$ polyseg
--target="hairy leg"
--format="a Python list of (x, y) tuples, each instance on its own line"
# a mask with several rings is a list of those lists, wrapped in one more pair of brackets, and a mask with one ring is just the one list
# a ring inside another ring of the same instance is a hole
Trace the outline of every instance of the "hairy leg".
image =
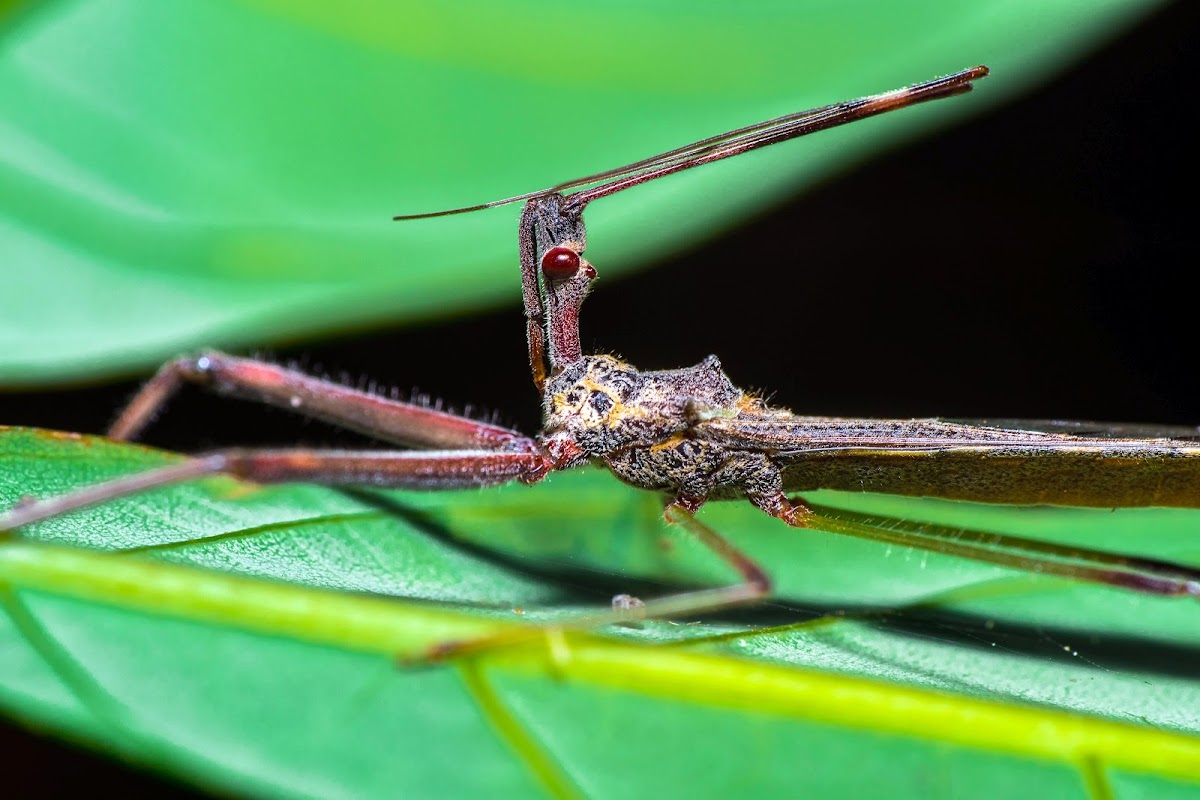
[(195, 357), (185, 357), (166, 363), (134, 397), (108, 431), (109, 438), (124, 440), (136, 437), (184, 382), (201, 385), (217, 392), (293, 410), (397, 445), (427, 449), (533, 450), (533, 441), (515, 431), (410, 403), (379, 397), (269, 363), (210, 351)]

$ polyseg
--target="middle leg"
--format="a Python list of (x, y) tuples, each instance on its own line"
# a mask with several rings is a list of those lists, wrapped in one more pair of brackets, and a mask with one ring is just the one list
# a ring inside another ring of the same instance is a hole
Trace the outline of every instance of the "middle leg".
[[(637, 618), (663, 618), (704, 613), (759, 602), (770, 594), (772, 584), (768, 575), (756, 562), (721, 535), (695, 517), (695, 512), (702, 503), (702, 499), (681, 496), (669, 504), (663, 514), (667, 522), (680, 525), (703, 543), (738, 573), (740, 580), (736, 583), (716, 588), (693, 591), (647, 600), (638, 605)], [(566, 621), (521, 628), (501, 634), (474, 639), (449, 641), (434, 646), (425, 654), (428, 661), (440, 661), (522, 642), (544, 635), (548, 635), (555, 652), (562, 652), (559, 637), (564, 630), (586, 630), (629, 621), (631, 614), (623, 603), (615, 602), (612, 610), (583, 615)]]

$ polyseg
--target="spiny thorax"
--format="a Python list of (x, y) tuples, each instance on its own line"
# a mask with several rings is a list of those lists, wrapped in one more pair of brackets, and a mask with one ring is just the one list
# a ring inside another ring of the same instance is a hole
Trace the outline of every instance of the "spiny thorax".
[(598, 458), (628, 446), (653, 446), (685, 433), (693, 426), (706, 419), (739, 414), (745, 396), (724, 374), (717, 359), (711, 356), (696, 366), (673, 370), (644, 372), (609, 355), (583, 356), (547, 381), (544, 401), (544, 436), (566, 436), (578, 443), (588, 457)]

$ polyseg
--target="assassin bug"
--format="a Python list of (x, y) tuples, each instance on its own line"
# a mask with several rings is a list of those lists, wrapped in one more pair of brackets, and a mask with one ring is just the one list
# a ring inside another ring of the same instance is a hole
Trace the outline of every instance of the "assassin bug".
[[(669, 174), (855, 120), (968, 91), (988, 70), (980, 66), (908, 88), (797, 113), (739, 129), (615, 169), (540, 191), (468, 207), (395, 219), (431, 218), (525, 201), (519, 224), (519, 248), (530, 367), (543, 403), (543, 428), (537, 437), (426, 407), (363, 393), (267, 363), (211, 352), (170, 362), (137, 394), (108, 432), (116, 440), (135, 437), (182, 382), (198, 383), (219, 391), (289, 408), (409, 449), (383, 452), (292, 449), (224, 450), (59, 497), (26, 503), (0, 518), (0, 528), (15, 528), (119, 496), (219, 472), (263, 483), (294, 481), (434, 490), (540, 482), (549, 472), (600, 463), (628, 484), (666, 494), (666, 519), (691, 531), (736, 570), (742, 580), (732, 585), (649, 601), (643, 611), (650, 616), (686, 614), (760, 600), (771, 591), (768, 573), (694, 515), (707, 500), (742, 498), (783, 522), (1154, 594), (1200, 596), (1200, 569), (1155, 560), (932, 525), (830, 515), (796, 497), (797, 493), (824, 488), (1000, 503), (1093, 506), (1200, 506), (1200, 446), (1194, 429), (1105, 428), (1078, 423), (1024, 423), (1006, 427), (931, 419), (879, 420), (798, 416), (735, 387), (712, 355), (691, 368), (645, 372), (609, 355), (583, 355), (578, 326), (580, 307), (598, 273), (582, 256), (586, 243), (582, 213), (589, 202)], [(590, 622), (618, 621), (626, 613), (619, 609)], [(442, 654), (467, 646), (460, 642), (441, 649)]]

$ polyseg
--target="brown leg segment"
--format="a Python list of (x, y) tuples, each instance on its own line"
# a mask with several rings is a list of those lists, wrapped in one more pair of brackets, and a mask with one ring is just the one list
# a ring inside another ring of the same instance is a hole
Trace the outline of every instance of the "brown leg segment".
[(548, 457), (537, 453), (478, 451), (415, 452), (375, 452), (296, 450), (230, 450), (207, 454), (185, 462), (120, 478), (64, 495), (18, 505), (0, 517), (0, 531), (10, 530), (58, 515), (155, 488), (222, 472), (260, 483), (302, 481), (330, 485), (366, 485), (427, 490), (470, 488), (499, 485), (516, 480), (533, 484), (553, 468)]
[(494, 486), (517, 480), (531, 484), (541, 479), (552, 467), (548, 457), (538, 453), (474, 451), (411, 452), (333, 451), (286, 449), (282, 450), (232, 450), (216, 454), (225, 461), (221, 471), (259, 483), (308, 482), (329, 485), (373, 486), (423, 490), (445, 490)]
[(136, 436), (184, 381), (199, 384), (216, 391), (296, 411), (397, 445), (429, 449), (488, 449), (533, 452), (536, 446), (533, 440), (514, 431), (452, 414), (359, 391), (268, 363), (230, 356), (219, 352), (208, 352), (196, 357), (182, 358), (164, 365), (132, 400), (110, 429), (109, 438), (125, 440)]
[(757, 507), (793, 526), (841, 534), (901, 546), (906, 546), (1035, 573), (1045, 574), (1127, 589), (1151, 595), (1200, 597), (1200, 569), (1136, 556), (1061, 545), (1018, 537), (891, 518), (859, 515), (853, 512), (809, 506), (781, 495), (750, 498)]

